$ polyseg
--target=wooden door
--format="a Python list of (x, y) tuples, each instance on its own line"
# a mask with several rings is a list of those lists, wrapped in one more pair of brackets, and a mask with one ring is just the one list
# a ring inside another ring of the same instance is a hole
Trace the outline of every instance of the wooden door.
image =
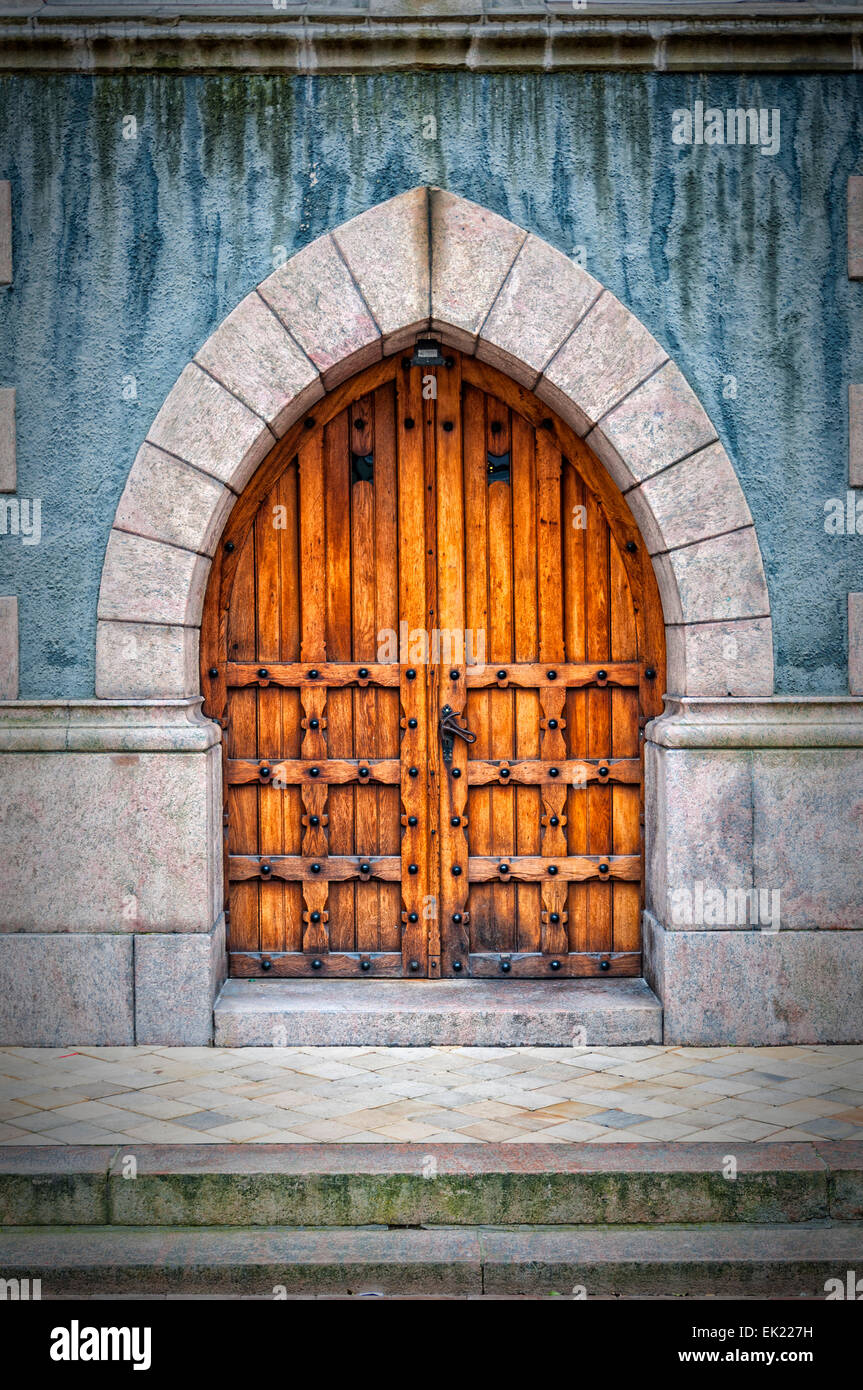
[(231, 968), (234, 975), (553, 977), (640, 973), (642, 724), (662, 707), (662, 623), (653, 573), (631, 517), (619, 493), (584, 444), (527, 391), (477, 361), (454, 354), (434, 371), (389, 359), (330, 395), (274, 449), (233, 512), (210, 580), (201, 642), (205, 709), (225, 726), (226, 850)]

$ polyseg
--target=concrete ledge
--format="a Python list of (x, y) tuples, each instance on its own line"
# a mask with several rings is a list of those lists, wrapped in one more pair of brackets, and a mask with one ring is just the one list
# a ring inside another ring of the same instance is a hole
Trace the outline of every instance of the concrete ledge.
[(643, 980), (515, 981), (406, 981), (248, 980), (230, 979), (225, 985), (215, 1007), (215, 1041), (217, 1046), (350, 1046), (359, 1040), (369, 1046), (569, 1046), (575, 1043), (597, 1046), (646, 1044), (661, 1041), (661, 1005)]
[[(8, 1147), (0, 1150), (0, 1221), (1, 1225), (304, 1226), (543, 1224), (547, 1225), (694, 1222), (799, 1222), (824, 1219), (863, 1220), (863, 1144), (848, 1142), (738, 1144), (734, 1149), (737, 1178), (726, 1178), (728, 1144), (447, 1144), (143, 1145), (130, 1142), (126, 1147)], [(130, 1156), (136, 1161), (135, 1180), (128, 1178)]]
[(863, 698), (852, 696), (788, 696), (716, 698), (668, 694), (663, 715), (647, 724), (645, 734), (647, 741), (665, 748), (702, 749), (863, 748)]
[(577, 1284), (588, 1296), (824, 1298), (825, 1280), (859, 1264), (863, 1247), (863, 1225), (818, 1223), (807, 1224), (638, 1227), (581, 1226), (531, 1230), (504, 1227), (415, 1229), (345, 1228), (316, 1229), (271, 1227), (164, 1231), (153, 1228), (21, 1228), (4, 1232), (4, 1275), (42, 1278), (42, 1299), (72, 1294), (223, 1293), (272, 1298), (276, 1285), (293, 1295), (316, 1293), (356, 1294), (366, 1289), (401, 1295), (528, 1294), (570, 1293)]

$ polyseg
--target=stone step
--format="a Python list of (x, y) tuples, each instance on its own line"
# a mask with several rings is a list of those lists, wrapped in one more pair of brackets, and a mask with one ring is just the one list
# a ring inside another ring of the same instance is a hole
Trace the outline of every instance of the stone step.
[(817, 1143), (699, 1144), (453, 1144), (129, 1145), (128, 1149), (60, 1146), (0, 1147), (0, 1224), (6, 1228), (35, 1225), (281, 1227), (553, 1225), (616, 1225), (684, 1223), (788, 1224), (830, 1219), (833, 1223), (863, 1221), (863, 1143), (825, 1140)]
[(262, 1046), (528, 1046), (618, 1046), (653, 1044), (662, 1042), (662, 1011), (660, 1002), (643, 979), (536, 981), (518, 980), (412, 981), (390, 980), (231, 980), (226, 982), (215, 1005), (215, 1045), (229, 1047)]
[(681, 1225), (649, 1228), (596, 1226), (517, 1228), (510, 1227), (394, 1229), (380, 1227), (312, 1229), (258, 1228), (160, 1229), (156, 1228), (20, 1229), (3, 1234), (3, 1277), (41, 1279), (42, 1299), (72, 1294), (201, 1293), (272, 1297), (277, 1289), (293, 1295), (383, 1293), (564, 1295), (641, 1297), (646, 1296), (823, 1299), (827, 1279), (846, 1281), (848, 1271), (863, 1266), (863, 1224), (826, 1222), (792, 1225)]

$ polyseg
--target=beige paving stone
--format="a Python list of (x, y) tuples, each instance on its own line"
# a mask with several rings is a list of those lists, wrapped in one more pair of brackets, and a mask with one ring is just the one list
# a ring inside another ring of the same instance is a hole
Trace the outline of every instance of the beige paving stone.
[(318, 1140), (335, 1141), (356, 1132), (353, 1127), (343, 1122), (334, 1120), (319, 1119), (309, 1122), (295, 1125), (297, 1132), (305, 1135), (308, 1140)]
[[(124, 1132), (128, 1138), (142, 1142), (159, 1143), (189, 1143), (190, 1130), (178, 1124), (159, 1120), (151, 1120), (143, 1123), (133, 1124), (125, 1128)], [(195, 1131), (196, 1135), (200, 1133), (205, 1135), (206, 1131)]]
[(279, 1131), (273, 1130), (260, 1119), (247, 1119), (230, 1124), (213, 1127), (205, 1132), (216, 1138), (234, 1141), (250, 1140), (263, 1134), (274, 1134), (278, 1135)]
[(629, 1126), (625, 1132), (626, 1138), (630, 1140), (637, 1136), (647, 1139), (664, 1140), (670, 1142), (684, 1138), (700, 1127), (694, 1116), (688, 1119), (684, 1116), (672, 1119), (652, 1119), (640, 1124)]

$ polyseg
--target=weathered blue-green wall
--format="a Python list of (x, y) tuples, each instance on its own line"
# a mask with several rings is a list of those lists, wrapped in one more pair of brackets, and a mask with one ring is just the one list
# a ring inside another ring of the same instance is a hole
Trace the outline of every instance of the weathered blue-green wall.
[[(275, 247), (291, 251), (376, 202), (421, 182), (435, 183), (479, 201), (569, 252), (584, 245), (587, 267), (647, 325), (691, 381), (734, 461), (756, 523), (772, 596), (779, 691), (846, 691), (846, 591), (863, 589), (863, 536), (828, 536), (824, 529), (824, 501), (846, 493), (848, 381), (863, 380), (863, 284), (848, 283), (845, 259), (845, 193), (848, 174), (863, 171), (863, 86), (860, 78), (805, 75), (769, 79), (621, 74), (483, 76), (465, 74), (313, 79), (130, 78), (6, 79), (0, 83), (0, 176), (13, 181), (15, 284), (0, 293), (0, 384), (18, 387), (18, 496), (43, 499), (42, 542), (26, 548), (16, 536), (0, 536), (0, 593), (20, 596), (22, 697), (92, 696), (96, 603), (106, 539), (126, 476), (150, 422), (185, 363), (234, 304), (271, 270)], [(771, 159), (748, 147), (678, 147), (671, 143), (671, 112), (700, 98), (710, 105), (779, 107), (782, 151)], [(138, 400), (123, 399), (125, 375), (137, 378)], [(423, 138), (425, 115), (437, 116), (437, 140)], [(137, 139), (122, 138), (126, 114), (137, 119)]]

